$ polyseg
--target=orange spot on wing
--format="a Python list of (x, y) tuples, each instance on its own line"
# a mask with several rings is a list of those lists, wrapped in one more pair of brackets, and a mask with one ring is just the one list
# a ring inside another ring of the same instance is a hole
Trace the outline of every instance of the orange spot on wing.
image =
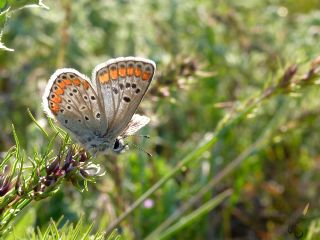
[(135, 70), (135, 75), (136, 77), (140, 77), (142, 72), (141, 69), (141, 67), (136, 67)]
[(54, 97), (50, 99), (52, 102), (57, 103), (61, 103), (62, 101), (62, 99), (57, 95), (54, 96)]
[(57, 95), (59, 95), (64, 94), (64, 90), (62, 88), (58, 87), (58, 89), (53, 92)]
[(100, 83), (104, 84), (108, 82), (109, 80), (109, 76), (108, 72), (106, 72), (102, 74), (99, 76), (99, 79)]
[(90, 86), (90, 85), (87, 81), (83, 81), (82, 83), (83, 85), (85, 90), (88, 90)]
[(127, 69), (127, 73), (130, 77), (131, 76), (134, 74), (134, 69), (132, 65), (130, 66), (129, 64), (129, 67)]
[(65, 80), (63, 80), (60, 82), (57, 81), (56, 84), (62, 89), (64, 89), (67, 85), (71, 85), (72, 84), (71, 80), (67, 79)]
[(110, 71), (110, 75), (113, 80), (117, 79), (118, 77), (118, 72), (116, 68), (112, 68)]
[(122, 68), (121, 66), (119, 70), (119, 74), (121, 77), (125, 77), (126, 75), (126, 68), (122, 66)]
[(147, 81), (150, 79), (151, 73), (149, 72), (143, 72), (142, 76), (142, 80)]
[(60, 105), (56, 103), (52, 102), (50, 102), (49, 105), (49, 107), (53, 114), (56, 115), (57, 113), (60, 109)]
[(71, 85), (72, 83), (72, 81), (68, 79), (67, 79), (63, 81), (66, 85)]
[(74, 85), (79, 86), (80, 86), (81, 82), (79, 79), (75, 79), (72, 81)]

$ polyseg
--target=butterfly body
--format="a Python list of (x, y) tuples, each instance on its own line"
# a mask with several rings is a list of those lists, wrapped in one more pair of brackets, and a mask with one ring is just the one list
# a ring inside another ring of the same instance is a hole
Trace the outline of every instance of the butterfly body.
[(148, 59), (133, 57), (120, 58), (112, 59), (95, 67), (92, 76), (92, 81), (87, 77), (74, 69), (66, 68), (57, 70), (51, 77), (46, 87), (43, 97), (43, 103), (44, 109), (48, 116), (56, 120), (77, 140), (84, 145), (85, 148), (93, 152), (107, 152), (110, 148), (119, 153), (127, 147), (123, 142), (123, 138), (134, 133), (149, 122), (149, 118), (135, 113), (152, 80), (156, 67), (154, 62)]

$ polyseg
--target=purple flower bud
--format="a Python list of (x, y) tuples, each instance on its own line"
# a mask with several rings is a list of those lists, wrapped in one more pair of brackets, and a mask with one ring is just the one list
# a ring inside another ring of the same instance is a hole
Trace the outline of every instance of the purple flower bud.
[(86, 152), (84, 151), (83, 150), (80, 154), (80, 157), (79, 162), (83, 162), (87, 161), (88, 157)]
[(57, 180), (57, 177), (55, 176), (46, 176), (44, 182), (44, 183), (46, 186), (50, 186), (54, 184)]
[(65, 168), (65, 170), (66, 174), (70, 172), (74, 169), (74, 167), (71, 163), (66, 170)]
[(68, 168), (70, 165), (72, 161), (73, 154), (73, 150), (74, 149), (70, 148), (65, 159), (64, 164), (62, 168), (64, 170), (68, 169)]
[(11, 188), (11, 185), (9, 179), (8, 181), (9, 177), (6, 177), (3, 181), (0, 187), (0, 196), (4, 196)]
[(57, 172), (56, 172), (54, 176), (60, 177), (61, 176), (65, 175), (65, 170), (60, 169), (59, 168)]
[(33, 188), (34, 192), (39, 192), (41, 187), (41, 183), (40, 182)]
[(50, 165), (46, 167), (46, 171), (47, 175), (49, 175), (56, 172), (59, 168), (60, 158), (59, 155), (54, 161), (49, 164)]

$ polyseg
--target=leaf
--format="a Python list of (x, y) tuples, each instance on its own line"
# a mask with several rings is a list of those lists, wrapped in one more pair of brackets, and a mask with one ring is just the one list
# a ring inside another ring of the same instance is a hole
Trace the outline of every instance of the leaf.
[(47, 9), (49, 9), (43, 2), (42, 0), (8, 0), (7, 2), (10, 7), (12, 11), (24, 8), (33, 7), (39, 7)]
[[(4, 11), (0, 13), (0, 49), (2, 49), (6, 51), (14, 51), (14, 49), (9, 48), (4, 45), (1, 41), (3, 32), (7, 19), (10, 8), (9, 8)], [(2, 5), (3, 4), (0, 4), (0, 8)]]
[[(4, 43), (2, 41), (2, 37), (4, 29), (8, 16), (9, 13), (13, 11), (18, 10), (29, 7), (39, 7), (47, 9), (49, 9), (43, 2), (42, 0), (0, 0), (0, 12), (1, 10), (0, 17), (0, 49), (7, 51), (14, 51), (14, 49), (6, 47)], [(8, 8), (7, 9), (3, 11), (4, 8)]]

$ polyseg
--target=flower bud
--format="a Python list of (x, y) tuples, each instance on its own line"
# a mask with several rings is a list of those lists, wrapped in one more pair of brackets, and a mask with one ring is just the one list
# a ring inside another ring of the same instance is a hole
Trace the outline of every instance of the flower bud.
[(73, 159), (72, 156), (73, 158), (73, 150), (74, 149), (70, 148), (67, 154), (65, 159), (64, 164), (62, 167), (62, 170), (64, 170), (68, 169)]
[(80, 154), (80, 157), (79, 162), (83, 162), (87, 161), (88, 157), (87, 153), (84, 151), (83, 150)]
[(2, 182), (1, 186), (0, 187), (0, 196), (4, 196), (11, 188), (11, 185), (9, 179), (8, 181), (9, 177), (6, 177)]
[(49, 175), (56, 172), (59, 168), (60, 158), (58, 155), (55, 160), (49, 164), (50, 165), (46, 167), (46, 171), (47, 175)]

